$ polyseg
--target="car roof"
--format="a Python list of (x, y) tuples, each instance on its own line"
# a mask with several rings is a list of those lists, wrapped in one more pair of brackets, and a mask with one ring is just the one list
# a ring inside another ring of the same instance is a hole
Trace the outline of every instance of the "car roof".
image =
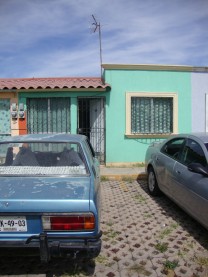
[(208, 132), (195, 132), (191, 133), (184, 133), (173, 136), (174, 137), (181, 137), (194, 138), (192, 139), (196, 138), (200, 139), (203, 143), (208, 143)]
[(30, 134), (26, 135), (12, 136), (4, 137), (4, 138), (0, 140), (1, 144), (3, 142), (26, 142), (24, 141), (31, 142), (67, 142), (71, 141), (75, 142), (79, 142), (79, 143), (86, 139), (86, 136), (82, 135), (72, 134), (54, 133), (56, 134)]

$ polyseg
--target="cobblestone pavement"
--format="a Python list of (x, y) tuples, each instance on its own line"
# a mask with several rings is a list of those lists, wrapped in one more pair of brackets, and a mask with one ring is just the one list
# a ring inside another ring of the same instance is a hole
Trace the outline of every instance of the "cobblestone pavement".
[(147, 189), (145, 181), (106, 181), (102, 183), (102, 214), (101, 225), (103, 232), (103, 241), (102, 250), (99, 256), (93, 261), (89, 263), (72, 263), (65, 259), (55, 259), (46, 265), (40, 263), (38, 258), (28, 257), (1, 257), (0, 262), (0, 276), (39, 277), (73, 276), (120, 277), (133, 277), (140, 276), (161, 277), (165, 276), (174, 277), (208, 277), (208, 231), (185, 213), (165, 196), (153, 198), (147, 193)]

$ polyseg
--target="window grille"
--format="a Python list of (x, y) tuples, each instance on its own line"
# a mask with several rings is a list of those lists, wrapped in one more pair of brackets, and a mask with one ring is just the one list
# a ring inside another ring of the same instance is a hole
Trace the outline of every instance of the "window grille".
[(28, 133), (70, 133), (70, 98), (39, 98), (41, 99), (34, 98), (30, 98), (27, 102), (27, 118), (28, 120), (27, 125)]
[(131, 97), (131, 134), (168, 134), (173, 132), (173, 97)]

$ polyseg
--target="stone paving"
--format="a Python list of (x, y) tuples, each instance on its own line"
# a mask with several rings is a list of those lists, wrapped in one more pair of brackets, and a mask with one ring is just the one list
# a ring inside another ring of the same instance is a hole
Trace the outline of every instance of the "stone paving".
[(140, 276), (161, 277), (165, 276), (174, 277), (208, 277), (208, 231), (185, 213), (166, 197), (152, 198), (147, 192), (146, 181), (114, 181), (106, 181), (101, 183), (102, 191), (102, 210), (101, 227), (103, 231), (103, 241), (102, 250), (99, 256), (93, 261), (89, 263), (80, 262), (76, 263), (72, 263), (65, 259), (54, 259), (47, 265), (41, 264), (38, 258), (30, 257), (1, 257), (0, 262), (0, 276), (39, 277), (73, 276), (116, 277), (136, 277)]

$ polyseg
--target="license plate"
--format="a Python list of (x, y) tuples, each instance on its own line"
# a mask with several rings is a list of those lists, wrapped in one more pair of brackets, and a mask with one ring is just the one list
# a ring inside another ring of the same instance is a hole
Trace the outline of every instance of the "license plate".
[(0, 232), (26, 232), (27, 230), (27, 224), (26, 217), (22, 216), (4, 216), (6, 217), (2, 216), (0, 218)]

